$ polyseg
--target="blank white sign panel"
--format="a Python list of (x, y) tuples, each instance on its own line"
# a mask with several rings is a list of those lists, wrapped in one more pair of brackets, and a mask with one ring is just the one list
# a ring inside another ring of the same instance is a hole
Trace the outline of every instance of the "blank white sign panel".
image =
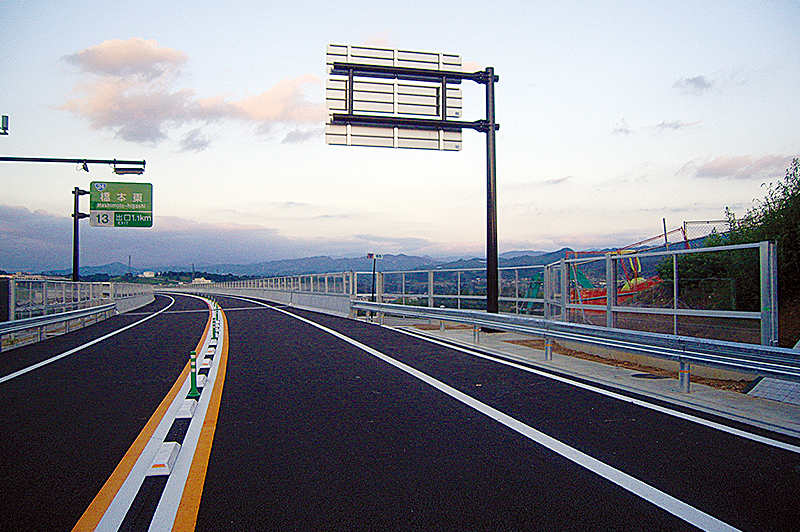
[[(432, 131), (386, 127), (338, 126), (330, 125), (330, 116), (334, 113), (374, 114), (399, 117), (442, 119), (442, 105), (446, 105), (446, 118), (456, 120), (462, 118), (462, 90), (456, 87), (447, 87), (443, 89), (440, 83), (377, 78), (366, 81), (359, 79), (353, 81), (353, 110), (347, 108), (348, 80), (346, 76), (330, 76), (326, 84), (326, 104), (330, 115), (326, 129), (326, 144), (428, 149), (461, 151), (461, 131)], [(329, 45), (327, 51), (328, 72), (332, 72), (333, 62), (340, 62), (462, 72), (461, 56), (455, 55), (340, 45)]]

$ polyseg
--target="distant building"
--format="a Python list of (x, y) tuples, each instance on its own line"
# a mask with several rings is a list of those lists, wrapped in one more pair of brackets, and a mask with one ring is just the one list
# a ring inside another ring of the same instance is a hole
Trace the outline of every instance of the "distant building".
[(208, 280), (202, 277), (198, 277), (193, 280), (192, 284), (210, 284), (213, 282), (210, 280)]
[(156, 272), (150, 271), (143, 271), (139, 276), (139, 277), (146, 278), (152, 278), (156, 277)]

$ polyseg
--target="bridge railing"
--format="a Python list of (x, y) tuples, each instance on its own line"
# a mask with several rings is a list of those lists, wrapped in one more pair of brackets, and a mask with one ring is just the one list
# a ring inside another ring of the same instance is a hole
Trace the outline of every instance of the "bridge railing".
[[(501, 313), (536, 316), (558, 321), (679, 335), (723, 339), (777, 346), (778, 330), (776, 248), (772, 241), (750, 244), (687, 249), (677, 248), (661, 251), (634, 250), (565, 259), (543, 266), (504, 267), (499, 270), (499, 305)], [(486, 272), (481, 268), (375, 272), (352, 272), (296, 275), (230, 282), (189, 285), (182, 289), (221, 293), (232, 290), (241, 295), (254, 295), (292, 305), (328, 310), (334, 300), (337, 313), (345, 313), (343, 300), (369, 300), (415, 306), (479, 310), (485, 309)]]
[(41, 340), (49, 336), (61, 334), (106, 318), (119, 312), (124, 312), (146, 305), (154, 300), (152, 286), (133, 283), (98, 283), (78, 282), (10, 276), (0, 278), (0, 351)]

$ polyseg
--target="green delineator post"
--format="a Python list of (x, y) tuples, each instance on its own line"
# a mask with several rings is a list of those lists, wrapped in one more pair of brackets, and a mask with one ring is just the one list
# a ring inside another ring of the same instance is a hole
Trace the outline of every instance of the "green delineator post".
[(196, 352), (192, 351), (190, 355), (190, 379), (191, 385), (190, 390), (187, 396), (189, 398), (196, 399), (201, 395), (197, 388), (197, 381)]

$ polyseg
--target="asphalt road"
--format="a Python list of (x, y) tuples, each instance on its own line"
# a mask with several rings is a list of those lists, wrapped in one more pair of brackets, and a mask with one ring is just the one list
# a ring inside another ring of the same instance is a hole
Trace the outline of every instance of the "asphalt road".
[[(561, 456), (400, 369), (355, 346), (285, 314), (263, 309), (229, 311), (230, 343), (228, 374), (196, 530), (690, 530), (695, 528), (671, 513)], [(697, 509), (741, 530), (796, 530), (800, 517), (796, 496), (800, 491), (800, 461), (797, 454), (491, 361), (485, 360), (375, 325), (311, 313), (292, 311), (363, 343), (423, 373)], [(242, 302), (222, 299), (224, 307), (242, 307)]]
[[(111, 473), (181, 372), (205, 327), (208, 315), (205, 304), (197, 299), (178, 297), (168, 310), (134, 327), (54, 362), (0, 384), (0, 496), (0, 529), (11, 531), (52, 531), (71, 530)], [(0, 360), (0, 377), (80, 346), (140, 320), (170, 304), (172, 299), (159, 296), (154, 303), (133, 313), (114, 317), (98, 324), (35, 344), (2, 353)]]
[[(197, 531), (306, 530), (698, 530), (692, 522), (707, 530), (797, 530), (800, 519), (800, 454), (793, 449), (769, 444), (533, 372), (371, 324), (296, 310), (275, 309), (233, 298), (220, 298), (229, 325), (227, 372), (196, 524)], [(84, 511), (185, 366), (187, 353), (196, 346), (208, 318), (203, 302), (178, 296), (170, 310), (115, 336), (24, 375), (0, 383), (0, 403), (4, 413), (0, 426), (0, 530), (69, 530)], [(0, 377), (129, 324), (169, 303), (161, 296), (156, 303), (134, 315), (121, 316), (77, 332), (3, 354)]]

